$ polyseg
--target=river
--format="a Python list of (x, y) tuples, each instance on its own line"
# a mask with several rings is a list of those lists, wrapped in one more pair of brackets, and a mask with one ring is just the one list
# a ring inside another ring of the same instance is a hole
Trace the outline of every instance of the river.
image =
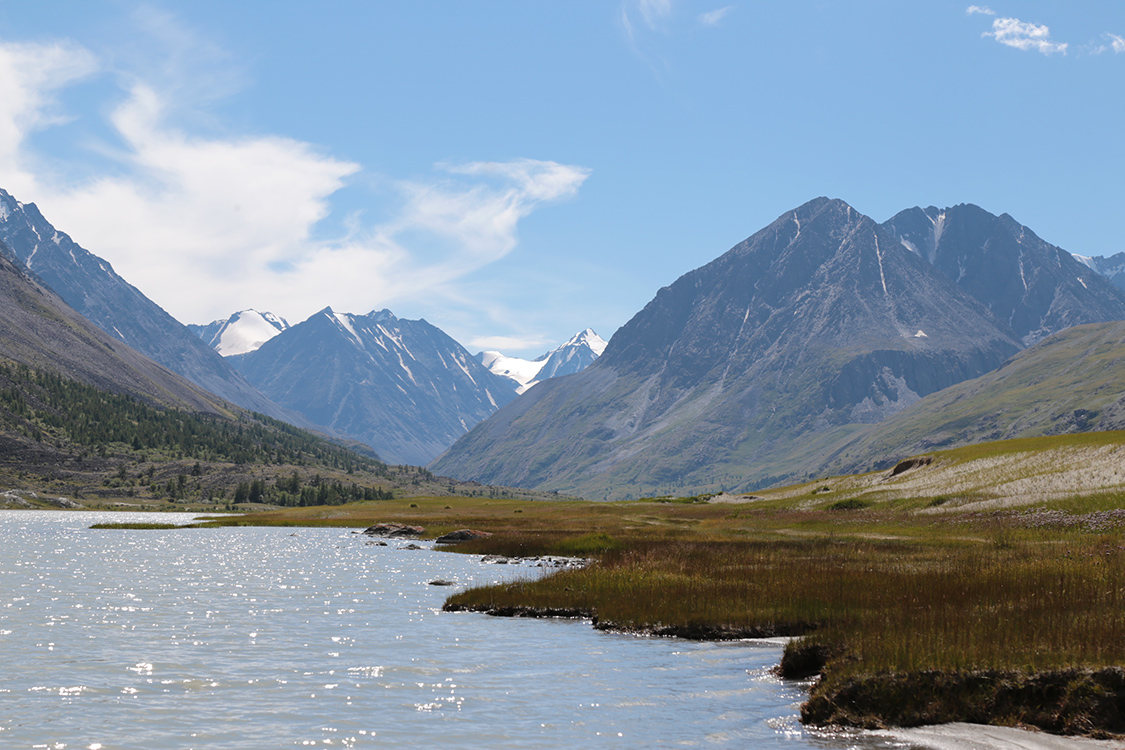
[[(861, 734), (818, 734), (802, 728), (796, 716), (806, 686), (772, 677), (782, 646), (767, 642), (704, 643), (601, 633), (582, 621), (510, 619), (440, 611), (446, 595), (460, 587), (540, 575), (542, 568), (482, 563), (480, 558), (425, 549), (408, 551), (400, 541), (382, 547), (349, 530), (241, 528), (171, 530), (89, 530), (95, 521), (190, 521), (193, 514), (0, 511), (0, 641), (5, 663), (0, 688), (0, 748), (116, 749), (341, 747), (364, 748), (412, 745), (447, 748), (702, 747), (757, 748), (902, 748), (905, 743)], [(456, 582), (453, 588), (429, 584), (439, 578)]]

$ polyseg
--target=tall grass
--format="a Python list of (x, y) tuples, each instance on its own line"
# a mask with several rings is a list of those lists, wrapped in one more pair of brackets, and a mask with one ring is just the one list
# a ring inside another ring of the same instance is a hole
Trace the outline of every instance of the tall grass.
[(914, 671), (930, 669), (1038, 669), (1125, 664), (1125, 549), (1119, 536), (1071, 536), (1064, 541), (1032, 542), (999, 538), (987, 543), (941, 544), (829, 539), (764, 542), (678, 542), (637, 545), (607, 554), (585, 569), (565, 571), (542, 580), (470, 590), (450, 598), (450, 606), (496, 609), (519, 607), (585, 611), (623, 628), (652, 629), (706, 625), (733, 630), (754, 629), (794, 635), (812, 631), (808, 638), (844, 655), (832, 669), (838, 677), (857, 671)]

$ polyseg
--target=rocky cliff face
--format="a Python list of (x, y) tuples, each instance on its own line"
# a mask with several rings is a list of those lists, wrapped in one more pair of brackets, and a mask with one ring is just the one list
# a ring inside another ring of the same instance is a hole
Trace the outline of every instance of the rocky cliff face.
[(473, 426), (515, 398), (515, 383), (490, 372), (453, 339), (425, 321), (400, 320), (387, 310), (361, 315), (337, 313), (328, 308), (278, 334), (253, 352), (229, 358), (251, 382), (278, 403), (304, 414), (308, 419), (368, 443), (386, 462), (421, 465), (429, 462)]
[(797, 475), (813, 453), (862, 424), (881, 420), (939, 389), (991, 370), (1021, 348), (1018, 340), (981, 305), (919, 255), (842, 201), (819, 198), (785, 215), (711, 263), (689, 273), (666, 288), (614, 335), (600, 359), (577, 375), (539, 385), (462, 438), (433, 466), (438, 472), (478, 481), (563, 490), (595, 497), (623, 497), (654, 492), (749, 488)]
[(22, 204), (0, 189), (0, 240), (6, 244), (9, 258), (33, 273), (70, 306), (107, 334), (209, 391), (243, 407), (305, 426), (313, 426), (300, 416), (284, 411), (257, 391), (219, 356), (183, 325), (114, 272), (110, 264), (87, 251), (49, 223), (34, 204)]
[(1009, 326), (1026, 345), (1074, 325), (1125, 319), (1125, 294), (1107, 279), (1056, 246), (1047, 243), (1007, 214), (996, 216), (970, 203), (947, 208), (911, 208), (886, 221), (882, 227), (987, 307), (996, 318)]

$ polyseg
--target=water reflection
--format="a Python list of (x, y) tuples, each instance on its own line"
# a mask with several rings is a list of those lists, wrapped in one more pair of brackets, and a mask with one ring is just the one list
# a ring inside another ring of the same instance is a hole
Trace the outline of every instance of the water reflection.
[[(7, 657), (0, 697), (0, 747), (147, 748), (379, 747), (402, 743), (471, 748), (719, 746), (724, 747), (890, 747), (891, 741), (861, 736), (825, 736), (809, 733), (796, 720), (802, 685), (780, 683), (769, 671), (781, 654), (778, 644), (700, 643), (597, 633), (584, 622), (497, 619), (470, 613), (441, 613), (440, 604), (452, 589), (427, 585), (437, 577), (465, 586), (540, 575), (540, 569), (490, 565), (462, 555), (375, 545), (343, 529), (231, 529), (162, 531), (89, 530), (103, 513), (0, 511), (0, 644)], [(112, 521), (169, 520), (171, 514), (112, 514)]]

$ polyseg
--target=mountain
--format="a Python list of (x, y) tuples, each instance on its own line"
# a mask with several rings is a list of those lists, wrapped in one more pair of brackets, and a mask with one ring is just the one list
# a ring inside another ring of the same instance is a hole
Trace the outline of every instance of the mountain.
[(258, 392), (221, 357), (174, 318), (115, 273), (110, 264), (82, 248), (67, 235), (56, 230), (42, 215), (35, 204), (21, 204), (5, 191), (0, 190), (0, 239), (6, 246), (7, 257), (34, 274), (70, 306), (107, 334), (227, 401), (275, 417), (309, 426), (300, 416), (285, 412)]
[(883, 224), (883, 228), (986, 306), (996, 318), (1009, 326), (1026, 345), (1069, 327), (1080, 324), (1125, 319), (1125, 293), (1069, 253), (1041, 239), (1007, 214), (996, 216), (970, 203), (943, 209), (915, 207), (901, 212)]
[(230, 405), (168, 370), (103, 332), (71, 308), (58, 296), (9, 260), (10, 250), (0, 243), (0, 359), (25, 365), (113, 393), (127, 395), (156, 406), (216, 414), (232, 414)]
[(497, 351), (483, 351), (475, 357), (492, 372), (515, 381), (518, 385), (517, 392), (521, 394), (541, 380), (577, 372), (588, 366), (601, 355), (607, 343), (591, 329), (586, 328), (556, 349), (546, 353), (534, 360), (528, 360), (506, 356)]
[(225, 319), (217, 320), (205, 325), (188, 324), (187, 328), (224, 357), (248, 353), (257, 349), (264, 343), (289, 327), (285, 319), (272, 313), (258, 311), (250, 309), (237, 312)]
[(929, 394), (992, 370), (1022, 348), (1019, 340), (961, 288), (876, 223), (841, 201), (819, 198), (791, 211), (715, 260), (660, 290), (652, 301), (614, 335), (599, 360), (575, 375), (543, 382), (469, 432), (431, 466), (438, 472), (462, 478), (610, 498), (700, 490), (754, 488), (799, 475), (804, 465), (867, 424), (878, 422)]
[(817, 474), (840, 474), (888, 465), (905, 456), (988, 441), (1080, 432), (1125, 429), (1125, 321), (1081, 325), (1056, 334), (1019, 353), (996, 370), (932, 394), (902, 412), (861, 433), (818, 468)]
[(1118, 289), (1125, 290), (1125, 251), (1108, 257), (1095, 256), (1091, 257), (1073, 254), (1076, 260), (1109, 279)]
[(282, 406), (298, 411), (309, 419), (366, 442), (386, 460), (395, 463), (425, 464), (446, 449), (460, 435), (516, 396), (512, 382), (487, 370), (453, 339), (424, 320), (401, 320), (387, 310), (361, 315), (337, 313), (328, 308), (278, 334), (253, 352), (230, 358), (249, 381)]

